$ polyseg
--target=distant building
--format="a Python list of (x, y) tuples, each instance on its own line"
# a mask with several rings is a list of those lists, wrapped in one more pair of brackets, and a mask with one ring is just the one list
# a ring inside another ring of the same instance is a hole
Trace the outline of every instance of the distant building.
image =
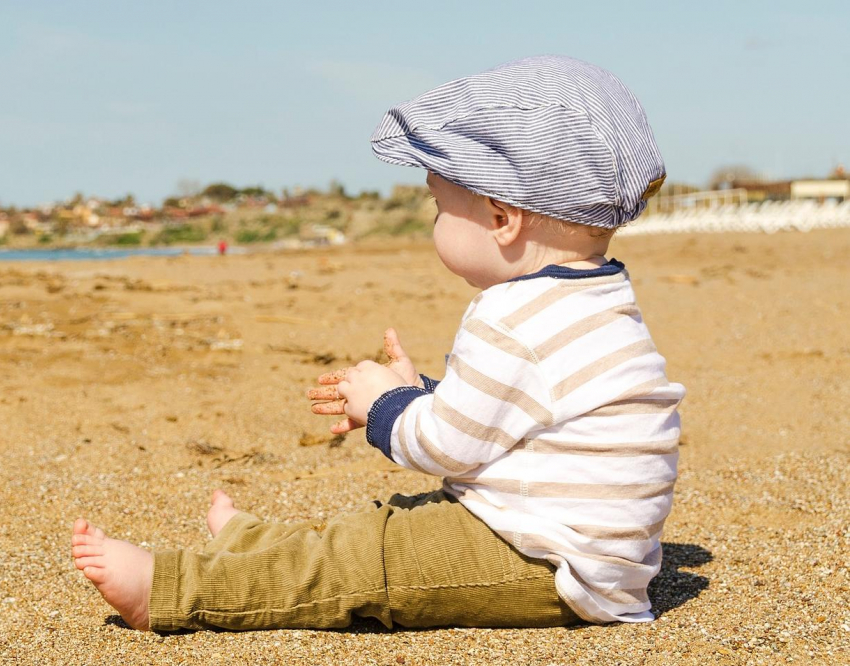
[(775, 181), (747, 180), (737, 180), (732, 183), (733, 187), (737, 189), (743, 189), (747, 191), (747, 199), (751, 202), (756, 202), (768, 200), (789, 200), (791, 191), (791, 180)]
[(313, 245), (343, 245), (346, 241), (345, 234), (340, 230), (324, 225), (313, 224), (315, 225), (307, 225), (301, 228), (299, 235), (301, 241)]
[(25, 227), (29, 232), (43, 234), (51, 233), (53, 231), (54, 225), (53, 221), (42, 219), (40, 215), (34, 211), (28, 211), (22, 214), (23, 223)]
[(850, 180), (842, 179), (844, 180), (835, 179), (833, 180), (804, 180), (792, 181), (790, 189), (790, 198), (796, 200), (804, 199), (821, 201), (832, 200), (841, 202), (850, 200)]

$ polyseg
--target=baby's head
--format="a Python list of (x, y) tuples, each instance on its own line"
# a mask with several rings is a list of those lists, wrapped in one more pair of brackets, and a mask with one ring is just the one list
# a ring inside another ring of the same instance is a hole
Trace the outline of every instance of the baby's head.
[[(664, 166), (642, 108), (630, 91), (611, 73), (584, 62), (560, 56), (542, 56), (512, 62), (474, 76), (452, 81), (389, 110), (372, 137), (373, 150), (380, 159), (395, 164), (424, 167), (429, 173), (427, 182), (439, 206), (435, 236), (438, 252), (449, 268), (478, 286), (487, 286), (530, 264), (529, 255), (576, 258), (587, 251), (603, 255), (613, 230), (637, 217), (665, 178)], [(483, 280), (455, 265), (460, 261), (487, 264), (496, 261), (509, 262)]]
[(488, 196), (478, 194), (453, 183), (430, 171), (425, 179), (437, 207), (433, 236), (437, 253), (448, 268), (474, 286), (485, 288), (537, 270), (548, 264), (584, 262), (603, 257), (615, 230), (563, 221), (538, 213), (531, 212)]

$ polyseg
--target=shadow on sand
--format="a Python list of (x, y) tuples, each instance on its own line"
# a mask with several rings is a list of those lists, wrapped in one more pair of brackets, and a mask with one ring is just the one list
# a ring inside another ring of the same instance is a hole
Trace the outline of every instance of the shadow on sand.
[(662, 542), (663, 556), (661, 571), (650, 584), (648, 592), (653, 605), (653, 611), (658, 617), (696, 597), (710, 584), (708, 578), (679, 569), (684, 568), (695, 568), (711, 562), (713, 558), (712, 553), (699, 545)]

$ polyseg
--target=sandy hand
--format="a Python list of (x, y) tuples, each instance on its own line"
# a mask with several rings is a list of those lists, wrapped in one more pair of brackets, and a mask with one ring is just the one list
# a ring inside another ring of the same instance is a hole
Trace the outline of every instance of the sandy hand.
[(332, 372), (323, 374), (318, 377), (318, 383), (322, 385), (334, 385), (343, 380), (350, 367), (346, 367)]
[[(309, 389), (306, 396), (311, 400), (322, 401), (326, 400), (331, 401), (340, 399), (340, 398), (336, 385), (331, 385), (327, 386), (323, 386), (319, 388)], [(320, 376), (319, 383), (323, 383)], [(340, 382), (334, 382), (334, 384), (338, 384)]]
[[(343, 381), (350, 368), (343, 368), (338, 370), (320, 375), (317, 382), (322, 386), (307, 390), (307, 398), (314, 402), (311, 407), (311, 411), (315, 414), (324, 415), (343, 415), (345, 402), (339, 395), (336, 385)], [(349, 418), (345, 418), (331, 426), (331, 432), (335, 434), (343, 434), (362, 426)]]
[[(344, 401), (337, 392), (336, 385), (343, 381), (351, 368), (347, 367), (323, 374), (318, 377), (318, 383), (321, 387), (309, 389), (306, 397), (314, 402), (310, 409), (314, 414), (329, 415), (344, 415)], [(401, 376), (410, 385), (422, 387), (423, 383), (410, 359), (401, 345), (397, 332), (392, 328), (385, 330), (384, 339), (384, 352), (389, 360), (385, 365)], [(348, 417), (333, 425), (330, 430), (335, 434), (342, 434), (363, 426)]]
[(389, 359), (387, 366), (402, 377), (409, 385), (423, 388), (424, 384), (412, 361), (404, 350), (400, 342), (397, 332), (392, 327), (386, 330), (384, 337), (384, 351)]

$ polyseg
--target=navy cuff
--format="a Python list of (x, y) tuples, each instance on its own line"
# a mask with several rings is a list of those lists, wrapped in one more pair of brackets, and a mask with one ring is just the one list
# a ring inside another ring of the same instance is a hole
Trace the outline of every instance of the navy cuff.
[(434, 380), (424, 375), (420, 374), (420, 378), (422, 379), (424, 385), (424, 389), (429, 393), (433, 393), (440, 382), (438, 380)]
[(367, 416), (366, 437), (368, 443), (377, 448), (387, 457), (392, 460), (391, 449), (391, 439), (393, 426), (396, 420), (410, 403), (417, 398), (430, 393), (426, 389), (410, 386), (402, 386), (383, 393), (372, 405)]

